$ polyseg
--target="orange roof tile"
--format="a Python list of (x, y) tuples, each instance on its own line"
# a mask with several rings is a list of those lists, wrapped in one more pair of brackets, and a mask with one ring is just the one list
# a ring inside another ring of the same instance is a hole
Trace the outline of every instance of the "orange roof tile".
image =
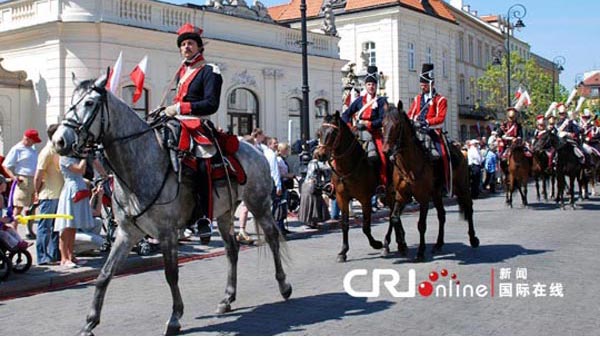
[(492, 22), (497, 22), (498, 20), (498, 15), (485, 15), (480, 17), (481, 19), (482, 20), (489, 23)]
[(288, 8), (288, 4), (283, 4), (274, 6), (268, 8), (268, 14), (275, 20), (279, 20), (279, 18), (287, 9)]
[[(442, 0), (428, 0), (433, 13), (428, 13), (428, 11), (422, 4), (420, 0), (347, 0), (345, 10), (352, 11), (392, 4), (396, 4), (422, 12), (430, 14), (455, 23), (455, 18), (448, 9)], [(300, 0), (292, 0), (286, 4), (269, 7), (269, 13), (274, 20), (281, 21), (295, 20), (300, 18)], [(309, 18), (318, 16), (323, 4), (323, 0), (306, 0), (307, 8), (307, 17)]]

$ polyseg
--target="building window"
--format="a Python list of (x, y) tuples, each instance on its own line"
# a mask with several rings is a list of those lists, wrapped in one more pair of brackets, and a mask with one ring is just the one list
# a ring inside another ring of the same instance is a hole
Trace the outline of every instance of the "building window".
[(247, 88), (235, 88), (229, 95), (227, 99), (227, 111), (229, 119), (228, 131), (238, 135), (247, 135), (251, 133), (254, 128), (259, 127), (258, 122), (258, 113), (259, 109), (258, 104), (258, 100), (255, 94)]
[(444, 77), (448, 77), (448, 53), (445, 49), (442, 53), (442, 74)]
[(368, 65), (376, 65), (376, 46), (374, 42), (368, 41), (370, 42), (367, 42), (363, 43), (363, 52), (367, 55)]
[(288, 102), (288, 116), (290, 123), (288, 123), (290, 137), (289, 142), (292, 143), (297, 140), (301, 138), (300, 126), (301, 116), (301, 110), (302, 100), (297, 97), (291, 97)]
[(465, 94), (466, 89), (465, 84), (465, 80), (463, 75), (460, 75), (459, 80), (459, 100), (461, 104), (464, 104), (466, 95)]
[(484, 66), (486, 66), (487, 67), (490, 63), (491, 59), (490, 46), (487, 44), (486, 43), (484, 48), (485, 52), (485, 61)]
[(457, 48), (458, 50), (458, 58), (460, 61), (464, 61), (464, 37), (463, 33), (459, 33), (458, 44)]
[(329, 113), (329, 108), (328, 101), (324, 99), (320, 98), (315, 101), (315, 117), (317, 118), (321, 118), (327, 114)]
[(474, 62), (474, 53), (473, 38), (474, 37), (470, 36), (468, 38), (468, 60), (472, 65)]
[(475, 79), (474, 77), (470, 77), (469, 82), (469, 91), (468, 95), (466, 99), (471, 101), (470, 104), (470, 105), (474, 105), (475, 103), (475, 97), (476, 93), (475, 88)]
[(410, 71), (414, 71), (415, 69), (415, 46), (413, 42), (409, 42), (408, 45), (408, 68)]
[(148, 101), (148, 90), (144, 88), (141, 96), (137, 102), (133, 105), (133, 96), (136, 88), (133, 84), (129, 86), (122, 87), (122, 97), (125, 102), (130, 105), (140, 118), (145, 119), (147, 115), (149, 106)]
[(426, 52), (426, 63), (433, 63), (432, 47), (427, 47)]

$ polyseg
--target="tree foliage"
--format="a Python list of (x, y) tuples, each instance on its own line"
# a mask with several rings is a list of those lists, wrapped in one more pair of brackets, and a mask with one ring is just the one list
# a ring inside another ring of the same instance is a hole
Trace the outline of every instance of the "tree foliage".
[[(520, 119), (524, 124), (531, 126), (535, 126), (535, 115), (544, 113), (553, 100), (553, 83), (552, 74), (538, 66), (533, 58), (526, 60), (521, 57), (518, 53), (514, 52), (510, 54), (511, 60), (511, 106), (514, 106), (516, 102), (515, 94), (520, 86), (523, 90), (527, 90), (531, 98), (531, 105), (521, 110)], [(502, 65), (490, 65), (482, 77), (478, 79), (477, 84), (484, 93), (484, 103), (486, 107), (496, 110), (499, 116), (504, 116), (503, 112), (506, 108), (507, 100), (507, 66), (506, 57), (502, 57)], [(554, 85), (556, 101), (565, 101), (568, 94), (566, 89), (557, 81)]]

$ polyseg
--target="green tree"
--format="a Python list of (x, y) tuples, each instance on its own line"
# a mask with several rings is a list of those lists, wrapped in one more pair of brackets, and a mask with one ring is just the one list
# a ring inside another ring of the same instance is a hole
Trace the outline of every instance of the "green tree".
[[(531, 99), (531, 105), (521, 110), (520, 119), (524, 124), (531, 127), (535, 126), (535, 115), (544, 113), (552, 102), (552, 75), (537, 65), (533, 58), (525, 61), (518, 53), (514, 52), (510, 54), (511, 60), (511, 98), (513, 98), (520, 85), (523, 90), (527, 90)], [(506, 83), (507, 79), (507, 68), (506, 57), (503, 57), (501, 65), (490, 65), (482, 77), (478, 79), (478, 84), (484, 93), (484, 102), (485, 106), (498, 112), (502, 112), (506, 109), (507, 95)], [(567, 96), (567, 92), (565, 88), (556, 81), (555, 86), (555, 92), (557, 101), (564, 101)], [(516, 104), (516, 99), (512, 99), (512, 105)]]

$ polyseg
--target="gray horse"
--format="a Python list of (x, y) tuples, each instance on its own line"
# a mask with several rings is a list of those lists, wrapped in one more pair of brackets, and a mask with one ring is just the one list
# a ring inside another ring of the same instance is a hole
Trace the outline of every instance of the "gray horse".
[[(92, 306), (81, 334), (92, 334), (92, 330), (98, 325), (106, 289), (117, 268), (123, 263), (134, 245), (146, 234), (159, 239), (164, 261), (166, 279), (170, 287), (173, 301), (172, 314), (167, 323), (165, 334), (170, 335), (178, 333), (181, 328), (180, 319), (183, 313), (183, 303), (178, 285), (178, 231), (193, 222), (193, 211), (195, 204), (193, 181), (184, 175), (182, 183), (178, 183), (178, 177), (170, 167), (169, 155), (155, 135), (155, 131), (121, 100), (105, 89), (106, 75), (97, 80), (78, 81), (73, 74), (75, 86), (71, 107), (52, 139), (54, 146), (61, 155), (73, 155), (94, 144), (103, 144), (107, 162), (116, 177), (113, 198), (116, 219), (119, 224), (114, 245), (96, 281), (96, 287)], [(282, 268), (279, 239), (280, 235), (271, 213), (271, 196), (272, 184), (268, 164), (263, 155), (248, 143), (242, 142), (236, 155), (248, 176), (246, 185), (229, 184), (222, 182), (215, 183), (213, 192), (214, 212), (228, 257), (228, 272), (225, 296), (218, 306), (218, 312), (223, 313), (231, 310), (231, 304), (236, 298), (237, 276), (237, 265), (239, 245), (234, 236), (234, 213), (240, 201), (244, 201), (263, 231), (274, 257), (276, 276), (281, 294), (286, 300), (291, 295), (292, 289)]]

